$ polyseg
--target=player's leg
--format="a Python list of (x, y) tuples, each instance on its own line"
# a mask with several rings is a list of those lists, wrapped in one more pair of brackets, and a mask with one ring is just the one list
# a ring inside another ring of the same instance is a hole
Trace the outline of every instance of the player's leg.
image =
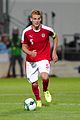
[(43, 86), (43, 90), (45, 98), (45, 99), (47, 102), (51, 102), (52, 98), (50, 93), (48, 89), (49, 82), (48, 73), (42, 72), (41, 74)]
[(28, 80), (32, 85), (32, 90), (35, 96), (37, 103), (37, 107), (41, 107), (42, 105), (40, 95), (40, 90), (38, 84), (38, 69), (36, 64), (34, 63), (26, 62), (26, 72)]
[(39, 65), (40, 63), (39, 68), (39, 70), (42, 78), (43, 88), (44, 95), (47, 102), (51, 102), (52, 99), (49, 91), (48, 92), (49, 79), (49, 75), (50, 67), (50, 63), (46, 60), (42, 60), (44, 61), (40, 61)]
[(48, 75), (49, 74), (45, 72), (41, 72), (42, 82), (43, 86), (43, 90), (44, 92), (48, 90), (49, 79)]
[(40, 95), (40, 90), (38, 85), (38, 81), (36, 81), (32, 83), (32, 90), (35, 96), (37, 104), (37, 107), (41, 107), (42, 105)]

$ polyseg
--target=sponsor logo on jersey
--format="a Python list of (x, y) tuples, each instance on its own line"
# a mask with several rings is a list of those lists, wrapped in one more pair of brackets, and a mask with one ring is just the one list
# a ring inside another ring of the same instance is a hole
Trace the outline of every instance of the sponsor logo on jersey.
[(32, 35), (29, 35), (30, 38), (32, 38)]

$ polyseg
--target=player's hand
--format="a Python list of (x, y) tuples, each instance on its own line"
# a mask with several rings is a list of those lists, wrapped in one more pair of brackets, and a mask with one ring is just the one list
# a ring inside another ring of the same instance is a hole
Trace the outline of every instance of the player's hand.
[(32, 50), (34, 51), (31, 51), (31, 56), (34, 57), (37, 55), (37, 54), (36, 50)]
[(53, 51), (52, 56), (52, 57), (54, 64), (58, 61), (58, 57), (56, 52)]

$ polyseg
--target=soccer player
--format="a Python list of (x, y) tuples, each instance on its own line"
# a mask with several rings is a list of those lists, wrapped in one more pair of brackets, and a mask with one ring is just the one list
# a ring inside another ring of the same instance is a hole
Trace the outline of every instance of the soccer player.
[(30, 19), (32, 23), (32, 25), (28, 26), (24, 31), (23, 29), (21, 44), (22, 42), (22, 49), (26, 55), (26, 71), (27, 77), (30, 83), (32, 83), (32, 90), (35, 96), (37, 104), (37, 107), (41, 107), (42, 105), (40, 94), (40, 90), (38, 84), (38, 73), (39, 73), (42, 79), (43, 89), (44, 96), (46, 101), (49, 102), (51, 102), (52, 98), (50, 93), (48, 89), (49, 80), (50, 64), (50, 44), (49, 37), (50, 35), (53, 39), (53, 44), (54, 42), (53, 47), (54, 47), (52, 53), (53, 62), (56, 63), (58, 59), (57, 53), (56, 52), (58, 41), (57, 35), (52, 28), (49, 27), (42, 24), (41, 25), (42, 17), (42, 12), (38, 10), (33, 10), (31, 13), (31, 17)]

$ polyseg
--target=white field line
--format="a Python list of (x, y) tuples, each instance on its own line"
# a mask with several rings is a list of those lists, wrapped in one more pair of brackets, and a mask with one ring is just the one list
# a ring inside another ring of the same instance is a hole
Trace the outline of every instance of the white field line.
[(10, 104), (18, 105), (23, 104), (25, 103), (15, 102), (16, 103), (12, 102), (13, 103), (3, 102), (5, 103), (0, 103), (0, 105), (12, 105)]
[[(59, 104), (54, 105), (56, 104), (52, 104), (55, 106), (80, 106), (80, 103), (69, 103), (71, 104), (67, 103), (57, 103)], [(0, 105), (12, 105), (10, 104), (18, 105), (23, 104), (25, 103), (19, 102), (12, 102), (14, 103), (8, 102), (1, 102)]]
[[(80, 96), (80, 93), (54, 93), (52, 95), (56, 96), (54, 95), (59, 96), (67, 96), (65, 95), (70, 96), (74, 96), (74, 95), (76, 96)], [(24, 94), (24, 96), (28, 95), (32, 95), (33, 94), (28, 94), (27, 92), (26, 94), (18, 93), (20, 94), (14, 93), (9, 94), (11, 93), (2, 93), (4, 94), (0, 94), (0, 96), (23, 96)]]
[(30, 94), (16, 94), (12, 93), (14, 94), (10, 93), (12, 94), (0, 94), (0, 96), (21, 96), (32, 95)]

